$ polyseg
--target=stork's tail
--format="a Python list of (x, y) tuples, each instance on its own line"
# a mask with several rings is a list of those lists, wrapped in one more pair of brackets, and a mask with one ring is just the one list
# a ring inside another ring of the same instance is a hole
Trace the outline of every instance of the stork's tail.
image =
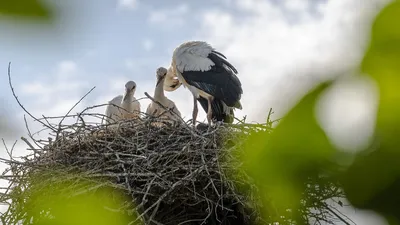
[[(233, 123), (234, 119), (234, 112), (232, 107), (228, 107), (224, 102), (218, 99), (214, 99), (211, 104), (212, 112), (212, 120), (215, 121), (221, 121), (225, 123)], [(198, 100), (202, 107), (207, 113), (208, 110), (208, 102), (206, 98), (200, 97)]]

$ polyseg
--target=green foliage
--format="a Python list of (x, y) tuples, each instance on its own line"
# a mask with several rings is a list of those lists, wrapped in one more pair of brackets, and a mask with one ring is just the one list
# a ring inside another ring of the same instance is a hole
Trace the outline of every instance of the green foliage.
[[(300, 207), (301, 198), (307, 187), (307, 180), (311, 177), (319, 176), (319, 171), (315, 168), (325, 168), (325, 172), (330, 163), (334, 150), (325, 134), (318, 124), (314, 116), (314, 106), (319, 95), (330, 85), (327, 83), (320, 86), (303, 98), (280, 123), (276, 129), (269, 135), (267, 140), (265, 133), (252, 134), (246, 147), (247, 151), (243, 159), (245, 163), (244, 165), (249, 174), (258, 181), (260, 188), (264, 190), (266, 194), (265, 205), (267, 205), (265, 214), (270, 214), (274, 211), (278, 211), (275, 220), (280, 221), (279, 217), (283, 215), (287, 209), (295, 209)], [(298, 221), (303, 219), (297, 215), (293, 215)]]
[(4, 0), (0, 1), (0, 14), (21, 18), (42, 19), (48, 20), (51, 19), (52, 15), (50, 10), (39, 0)]
[(17, 209), (16, 215), (20, 215), (24, 220), (23, 224), (42, 225), (86, 225), (90, 224), (103, 225), (125, 225), (134, 220), (134, 216), (129, 216), (118, 210), (122, 205), (126, 203), (126, 199), (123, 194), (112, 188), (106, 188), (93, 181), (80, 181), (70, 174), (65, 174), (61, 177), (71, 177), (71, 182), (58, 182), (56, 176), (53, 182), (42, 183), (40, 178), (33, 178), (28, 191), (30, 192), (29, 197), (21, 201), (21, 208)]
[(400, 190), (400, 168), (399, 164), (400, 156), (400, 93), (398, 89), (400, 86), (400, 29), (398, 29), (398, 23), (400, 20), (400, 1), (395, 1), (388, 6), (379, 14), (374, 23), (372, 29), (372, 35), (370, 45), (361, 66), (362, 71), (367, 75), (375, 79), (379, 86), (379, 91), (380, 99), (375, 131), (377, 140), (377, 144), (373, 152), (368, 153), (358, 156), (355, 162), (343, 176), (343, 184), (349, 200), (358, 207), (375, 210), (387, 216), (393, 224), (400, 224), (400, 197), (398, 194)]
[[(340, 164), (336, 164), (332, 157), (340, 152), (331, 146), (325, 134), (316, 121), (314, 115), (315, 102), (324, 89), (331, 84), (325, 83), (304, 97), (283, 119), (272, 134), (268, 136), (262, 133), (254, 134), (247, 144), (247, 151), (244, 155), (245, 168), (256, 181), (259, 187), (268, 197), (264, 199), (264, 204), (270, 206), (266, 209), (270, 215), (274, 210), (280, 210), (282, 216), (286, 209), (295, 209), (301, 206), (301, 195), (305, 190), (305, 184), (308, 178), (315, 175), (327, 176), (333, 181), (339, 181), (349, 201), (356, 207), (373, 210), (385, 216), (391, 224), (400, 224), (400, 165), (400, 93), (398, 89), (400, 85), (400, 30), (398, 26), (400, 19), (400, 1), (395, 1), (384, 9), (377, 17), (373, 25), (371, 42), (361, 66), (362, 72), (376, 80), (380, 89), (380, 100), (375, 133), (376, 137), (376, 144), (355, 156), (354, 163), (344, 170), (338, 170)], [(294, 215), (293, 217), (297, 224), (304, 224), (309, 222)]]

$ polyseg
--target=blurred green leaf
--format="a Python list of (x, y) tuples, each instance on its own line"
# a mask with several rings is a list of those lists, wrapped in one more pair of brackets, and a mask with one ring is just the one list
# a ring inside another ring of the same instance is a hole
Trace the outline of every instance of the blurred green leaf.
[(0, 3), (0, 14), (17, 17), (25, 17), (39, 19), (50, 19), (52, 16), (51, 12), (48, 7), (47, 7), (39, 0), (1, 0)]
[(87, 225), (91, 224), (102, 225), (124, 225), (128, 224), (136, 218), (129, 216), (123, 211), (118, 211), (121, 206), (131, 202), (115, 189), (102, 187), (94, 182), (84, 182), (75, 180), (70, 182), (33, 183), (33, 185), (38, 185), (43, 188), (31, 190), (31, 194), (28, 199), (24, 200), (24, 207), (20, 209), (22, 215), (26, 213), (30, 219), (24, 224), (43, 225)]
[[(384, 9), (378, 16), (373, 24), (372, 31), (371, 43), (362, 63), (361, 70), (376, 80), (379, 85), (380, 91), (380, 101), (377, 122), (377, 129), (383, 129), (389, 132), (381, 137), (389, 138), (387, 135), (392, 136), (400, 131), (400, 118), (400, 94), (399, 90), (400, 80), (400, 29), (398, 29), (398, 24), (400, 20), (400, 1), (395, 1)], [(397, 152), (397, 148), (393, 150)]]
[[(322, 174), (320, 168), (328, 168), (329, 162), (334, 152), (334, 150), (325, 134), (316, 121), (314, 114), (314, 109), (315, 103), (318, 97), (331, 83), (324, 83), (304, 97), (282, 120), (270, 136), (262, 132), (252, 134), (247, 144), (245, 153), (243, 156), (244, 166), (250, 175), (255, 179), (259, 186), (260, 190), (268, 196), (264, 200), (264, 205), (266, 205), (266, 215), (276, 211), (276, 216), (275, 220), (278, 221), (282, 215), (287, 214), (287, 209), (294, 209), (300, 207), (301, 197), (306, 187), (306, 180), (311, 176)], [(301, 218), (297, 217), (299, 215), (293, 215), (299, 222)], [(290, 211), (294, 213), (295, 210)]]
[[(400, 1), (394, 1), (381, 11), (374, 22), (372, 30), (371, 42), (362, 63), (361, 68), (364, 73), (376, 80), (379, 86), (379, 94), (380, 99), (376, 124), (376, 142), (374, 148), (367, 152), (360, 154), (356, 159), (354, 163), (342, 177), (343, 186), (347, 196), (351, 203), (357, 207), (371, 209), (379, 212), (386, 216), (394, 224), (400, 222), (400, 174), (400, 101), (400, 30), (398, 24), (400, 20)], [(396, 217), (398, 222), (393, 222)]]

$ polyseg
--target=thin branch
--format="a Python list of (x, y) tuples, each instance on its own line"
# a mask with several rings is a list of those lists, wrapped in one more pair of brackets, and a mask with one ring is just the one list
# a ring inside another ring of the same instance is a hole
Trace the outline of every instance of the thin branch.
[(14, 88), (12, 84), (11, 77), (11, 62), (9, 62), (8, 69), (8, 75), (9, 85), (11, 89), (13, 95), (15, 99), (19, 105), (24, 111), (25, 112), (33, 119), (35, 120), (33, 121), (38, 121), (40, 123), (44, 126), (54, 131), (56, 130), (53, 127), (49, 126), (46, 124), (40, 121), (27, 110), (26, 109), (19, 100), (15, 93)]
[(89, 90), (84, 96), (80, 98), (78, 102), (73, 105), (70, 109), (64, 116), (59, 123), (60, 126), (64, 120), (75, 107), (88, 95), (96, 88), (95, 86)]
[(95, 89), (95, 86), (89, 90), (84, 96), (80, 98), (78, 102), (73, 105), (70, 109), (64, 116), (60, 121), (58, 124), (58, 131), (56, 136), (56, 140), (58, 139), (59, 135), (61, 132), (61, 125), (64, 120), (75, 107), (89, 94)]

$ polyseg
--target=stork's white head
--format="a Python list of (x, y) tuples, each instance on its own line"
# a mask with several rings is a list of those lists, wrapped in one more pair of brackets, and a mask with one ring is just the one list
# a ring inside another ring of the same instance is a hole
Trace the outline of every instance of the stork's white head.
[(174, 70), (172, 65), (168, 68), (167, 72), (166, 77), (164, 84), (164, 90), (170, 92), (174, 91), (180, 87), (182, 83), (179, 80), (176, 74), (176, 71)]
[(132, 92), (133, 90), (133, 93), (136, 89), (136, 83), (133, 81), (129, 81), (125, 84), (125, 88), (126, 92)]
[(167, 69), (164, 67), (159, 67), (156, 72), (157, 76), (157, 78), (161, 78), (164, 77), (167, 73)]
[(158, 86), (158, 85), (165, 77), (167, 73), (167, 69), (163, 67), (159, 67), (156, 72), (157, 82), (156, 86)]
[(136, 83), (133, 81), (128, 81), (125, 85), (125, 93), (123, 99), (124, 100), (125, 100), (127, 96), (133, 96), (136, 90)]

